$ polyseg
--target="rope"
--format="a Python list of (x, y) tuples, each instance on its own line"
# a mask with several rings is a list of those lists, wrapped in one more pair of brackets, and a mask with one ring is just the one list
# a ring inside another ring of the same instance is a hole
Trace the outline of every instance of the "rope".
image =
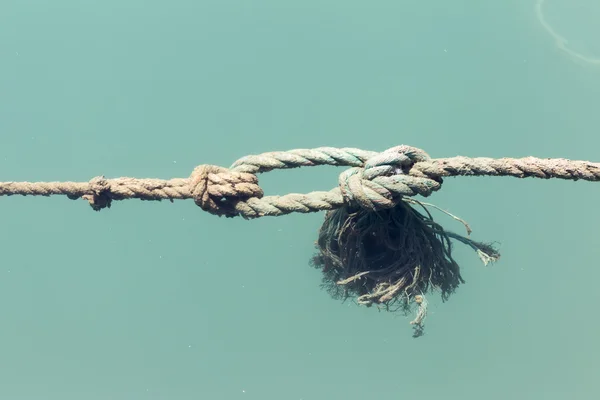
[[(457, 176), (510, 176), (520, 178), (534, 177), (544, 179), (553, 178), (575, 180), (600, 181), (600, 163), (562, 159), (542, 159), (533, 157), (500, 159), (459, 157), (432, 159), (422, 150), (412, 147), (401, 145), (380, 153), (351, 148), (324, 147), (312, 149), (299, 149), (282, 152), (271, 152), (243, 157), (228, 168), (210, 165), (201, 165), (195, 168), (189, 178), (180, 178), (167, 180), (130, 178), (126, 177), (111, 179), (97, 177), (87, 182), (0, 182), (0, 196), (22, 195), (33, 196), (65, 195), (71, 199), (84, 198), (97, 211), (111, 206), (112, 201), (128, 199), (157, 200), (193, 199), (197, 205), (205, 211), (219, 216), (253, 218), (284, 215), (292, 213), (307, 213), (336, 209), (345, 204), (354, 204), (373, 211), (394, 207), (404, 196), (427, 196), (441, 188), (442, 178)], [(338, 187), (328, 191), (317, 191), (306, 194), (290, 194), (279, 196), (265, 196), (258, 183), (257, 174), (277, 169), (286, 169), (322, 165), (351, 167), (339, 175)]]

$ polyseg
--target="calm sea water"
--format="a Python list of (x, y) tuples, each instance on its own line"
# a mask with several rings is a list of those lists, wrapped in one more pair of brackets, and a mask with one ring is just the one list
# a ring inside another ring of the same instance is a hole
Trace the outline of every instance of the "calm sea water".
[[(493, 178), (453, 178), (428, 200), (470, 222), (475, 240), (500, 242), (502, 259), (485, 268), (468, 248), (455, 247), (466, 282), (446, 304), (431, 295), (425, 336), (413, 340), (408, 317), (335, 301), (319, 288), (320, 274), (308, 265), (323, 214), (298, 215), (249, 221), (218, 218), (204, 213), (190, 201), (162, 202), (123, 201), (97, 214), (83, 202), (60, 198), (0, 197), (0, 400), (100, 399), (290, 399), (294, 400), (369, 399), (599, 399), (599, 271), (600, 186), (594, 183)], [(227, 166), (244, 155), (270, 151), (329, 146), (381, 150), (401, 144), (420, 147), (432, 156), (555, 157), (600, 161), (600, 22), (600, 3), (590, 0), (427, 1), (380, 0), (226, 1), (3, 0), (0, 5), (0, 181), (86, 181), (95, 176), (187, 177), (196, 165), (206, 163)], [(265, 173), (260, 182), (267, 195), (332, 189), (342, 169), (323, 167)], [(458, 232), (461, 225), (437, 212), (438, 222)]]

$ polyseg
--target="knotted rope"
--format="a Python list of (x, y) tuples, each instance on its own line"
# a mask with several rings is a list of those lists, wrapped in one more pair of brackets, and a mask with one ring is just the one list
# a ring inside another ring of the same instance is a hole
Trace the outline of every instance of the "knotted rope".
[[(284, 215), (295, 212), (304, 213), (327, 211), (316, 245), (318, 251), (311, 263), (323, 273), (323, 286), (336, 298), (355, 297), (359, 304), (409, 312), (416, 305), (416, 315), (412, 322), (415, 337), (422, 335), (428, 302), (424, 294), (437, 289), (445, 301), (463, 281), (459, 266), (452, 257), (451, 239), (472, 247), (486, 265), (497, 260), (501, 256), (492, 245), (475, 241), (469, 238), (471, 230), (464, 221), (448, 213), (467, 227), (467, 238), (446, 230), (434, 221), (426, 206), (433, 206), (413, 199), (417, 195), (428, 196), (441, 188), (445, 176), (508, 176), (600, 181), (600, 164), (566, 159), (514, 158), (493, 159), (460, 157), (432, 159), (423, 150), (403, 145), (379, 153), (350, 148), (336, 148), (326, 147), (266, 153), (242, 158), (229, 168), (207, 165), (197, 166), (188, 178), (171, 180), (97, 177), (86, 183), (64, 182), (0, 182), (0, 195), (66, 195), (71, 199), (84, 198), (96, 211), (111, 206), (113, 201), (126, 199), (159, 200), (192, 199), (203, 210), (219, 216), (253, 218)], [(320, 165), (344, 166), (351, 167), (340, 174), (337, 188), (328, 191), (265, 197), (256, 175), (276, 169), (285, 169)], [(422, 206), (426, 214), (419, 213), (411, 205)]]
[[(29, 196), (65, 195), (71, 199), (83, 198), (88, 201), (95, 211), (110, 207), (113, 201), (126, 199), (159, 200), (194, 199), (195, 203), (205, 211), (219, 216), (253, 218), (284, 215), (292, 213), (309, 213), (336, 209), (345, 204), (356, 204), (363, 208), (373, 211), (392, 208), (405, 196), (428, 196), (441, 188), (442, 178), (456, 176), (511, 176), (520, 178), (533, 177), (545, 179), (552, 178), (595, 181), (600, 181), (600, 163), (562, 159), (544, 159), (529, 157), (519, 159), (507, 158), (496, 159), (459, 157), (432, 159), (421, 149), (400, 145), (380, 153), (351, 148), (324, 147), (312, 149), (300, 149), (247, 156), (238, 160), (229, 168), (210, 165), (201, 165), (195, 168), (190, 177), (166, 180), (127, 178), (107, 179), (101, 176), (85, 182), (0, 182), (0, 196), (20, 195)], [(265, 196), (258, 183), (257, 174), (277, 169), (286, 169), (322, 165), (352, 167), (340, 174), (338, 187), (328, 191), (317, 191), (306, 194), (290, 194), (279, 196)]]

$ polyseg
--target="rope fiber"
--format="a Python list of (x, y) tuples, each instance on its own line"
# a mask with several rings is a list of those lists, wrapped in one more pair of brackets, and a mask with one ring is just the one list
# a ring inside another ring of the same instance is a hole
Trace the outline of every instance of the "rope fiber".
[[(356, 204), (365, 209), (375, 211), (393, 207), (405, 196), (421, 195), (426, 197), (440, 189), (443, 177), (466, 176), (510, 176), (520, 178), (534, 177), (544, 179), (553, 178), (575, 180), (600, 181), (600, 163), (562, 159), (544, 159), (532, 157), (518, 158), (472, 158), (459, 156), (451, 158), (431, 159), (422, 149), (401, 145), (380, 153), (353, 148), (341, 148), (325, 147), (265, 153), (241, 158), (229, 168), (210, 165), (201, 165), (195, 168), (190, 177), (165, 180), (158, 179), (116, 178), (95, 177), (88, 182), (0, 182), (0, 196), (22, 195), (27, 196), (64, 195), (71, 199), (83, 198), (97, 211), (111, 206), (112, 201), (130, 199), (153, 200), (174, 200), (193, 199), (200, 208), (212, 214), (229, 217), (259, 218), (265, 216), (280, 216), (292, 213), (308, 213), (333, 210), (345, 204)], [(258, 183), (257, 174), (277, 169), (286, 169), (322, 165), (351, 167), (340, 175), (337, 187), (329, 191), (317, 191), (306, 194), (293, 193), (280, 196), (265, 196)]]
[[(445, 177), (462, 176), (505, 176), (600, 181), (600, 163), (564, 159), (514, 158), (476, 158), (460, 157), (432, 159), (422, 149), (401, 145), (379, 153), (350, 148), (331, 148), (301, 149), (247, 156), (238, 160), (229, 168), (203, 164), (195, 168), (189, 177), (171, 180), (97, 177), (86, 183), (68, 182), (0, 182), (0, 195), (65, 195), (71, 199), (83, 198), (96, 210), (110, 207), (113, 201), (126, 199), (161, 200), (192, 199), (203, 210), (218, 216), (250, 218), (327, 211), (315, 245), (317, 250), (310, 263), (322, 273), (322, 286), (335, 298), (353, 298), (359, 304), (408, 313), (414, 309), (415, 317), (411, 322), (414, 338), (423, 335), (428, 302), (425, 295), (433, 291), (439, 292), (444, 302), (464, 281), (458, 263), (452, 258), (452, 240), (464, 244), (473, 249), (485, 265), (497, 261), (501, 256), (493, 245), (470, 239), (471, 229), (465, 221), (441, 209), (466, 227), (467, 237), (446, 230), (434, 220), (426, 206), (438, 207), (411, 198), (416, 195), (429, 196), (440, 189)], [(306, 194), (293, 193), (280, 196), (264, 196), (256, 175), (276, 169), (286, 169), (321, 165), (350, 167), (339, 175), (338, 186), (329, 191), (317, 191)], [(422, 207), (425, 213), (418, 212), (414, 205)]]

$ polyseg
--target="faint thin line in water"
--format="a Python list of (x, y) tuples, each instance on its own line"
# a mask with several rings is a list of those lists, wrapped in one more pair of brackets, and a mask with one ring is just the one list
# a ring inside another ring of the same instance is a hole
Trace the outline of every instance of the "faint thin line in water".
[(555, 43), (558, 48), (573, 57), (577, 59), (585, 62), (591, 64), (600, 66), (600, 59), (596, 58), (590, 58), (583, 55), (567, 47), (568, 41), (554, 30), (550, 24), (545, 20), (542, 10), (542, 6), (545, 0), (537, 0), (535, 9), (536, 11), (536, 15), (541, 24), (548, 33), (555, 39)]

